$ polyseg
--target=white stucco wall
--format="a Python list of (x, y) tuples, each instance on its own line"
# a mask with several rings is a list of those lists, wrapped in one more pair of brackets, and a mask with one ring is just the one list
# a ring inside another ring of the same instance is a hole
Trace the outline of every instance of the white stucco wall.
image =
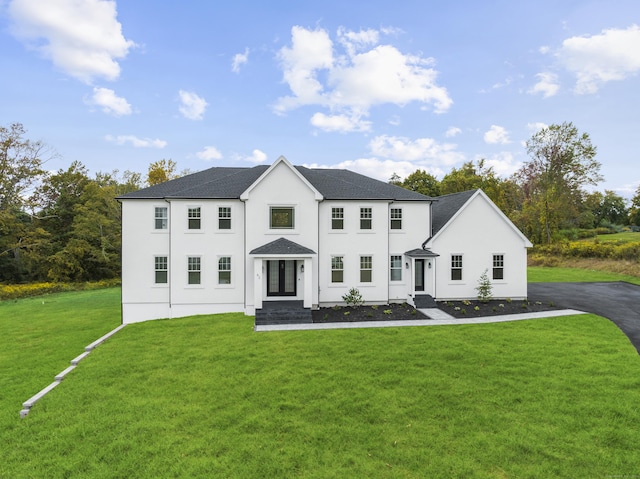
[[(493, 296), (497, 298), (509, 298), (518, 299), (527, 297), (527, 258), (526, 239), (519, 235), (507, 219), (496, 212), (489, 200), (482, 195), (478, 195), (463, 209), (454, 222), (441, 231), (429, 244), (432, 250), (440, 255), (435, 261), (435, 290), (434, 295), (438, 300), (476, 298), (479, 278), (487, 268), (493, 287)], [(451, 255), (463, 255), (462, 281), (451, 281)], [(504, 254), (504, 280), (492, 280), (493, 254)]]

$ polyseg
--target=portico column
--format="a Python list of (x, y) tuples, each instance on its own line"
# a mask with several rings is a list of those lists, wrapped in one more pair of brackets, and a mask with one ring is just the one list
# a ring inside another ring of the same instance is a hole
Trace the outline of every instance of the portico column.
[(255, 309), (262, 309), (262, 294), (263, 288), (262, 289), (263, 266), (263, 262), (262, 258), (254, 258), (254, 303)]
[(313, 290), (313, 270), (312, 272), (313, 263), (311, 258), (304, 258), (304, 289), (303, 308), (311, 308), (313, 300), (312, 294)]

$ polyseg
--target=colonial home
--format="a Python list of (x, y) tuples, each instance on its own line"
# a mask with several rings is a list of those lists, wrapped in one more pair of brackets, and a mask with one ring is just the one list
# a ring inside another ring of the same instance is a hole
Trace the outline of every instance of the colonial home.
[(122, 311), (124, 323), (224, 312), (243, 312), (248, 315), (258, 315), (274, 302), (295, 301), (307, 315), (311, 309), (343, 303), (342, 296), (355, 286), (369, 305), (405, 301), (419, 307), (424, 301), (475, 298), (479, 277), (488, 269), (495, 297), (526, 298), (526, 254), (531, 244), (481, 190), (432, 198), (346, 170), (295, 167), (282, 156), (274, 164), (250, 168), (216, 167), (118, 197), (122, 205)]

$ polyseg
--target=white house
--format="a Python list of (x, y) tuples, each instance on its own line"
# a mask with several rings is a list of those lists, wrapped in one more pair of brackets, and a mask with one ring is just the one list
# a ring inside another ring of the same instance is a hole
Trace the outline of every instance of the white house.
[(304, 311), (343, 303), (342, 296), (354, 286), (368, 303), (408, 302), (413, 305), (425, 300), (475, 298), (479, 276), (488, 268), (496, 297), (526, 298), (527, 294), (526, 269), (526, 248), (532, 245), (481, 190), (432, 198), (346, 170), (314, 169), (293, 165), (281, 156), (273, 165), (248, 168), (213, 168), (118, 197), (122, 205), (122, 309), (123, 323), (224, 312), (262, 313), (268, 305), (283, 301), (297, 302)]

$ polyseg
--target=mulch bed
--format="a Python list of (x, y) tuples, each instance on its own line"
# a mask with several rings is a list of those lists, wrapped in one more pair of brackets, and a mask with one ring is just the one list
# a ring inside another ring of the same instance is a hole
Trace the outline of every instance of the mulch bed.
[[(347, 306), (328, 308), (322, 308), (312, 311), (313, 323), (345, 322), (376, 321), (422, 320), (427, 318), (407, 303), (386, 305), (351, 307)], [(561, 309), (553, 304), (545, 303), (531, 299), (529, 301), (517, 300), (510, 301), (506, 300), (492, 300), (485, 303), (476, 300), (472, 301), (459, 301), (437, 302), (439, 309), (456, 318), (467, 318), (550, 311)]]

